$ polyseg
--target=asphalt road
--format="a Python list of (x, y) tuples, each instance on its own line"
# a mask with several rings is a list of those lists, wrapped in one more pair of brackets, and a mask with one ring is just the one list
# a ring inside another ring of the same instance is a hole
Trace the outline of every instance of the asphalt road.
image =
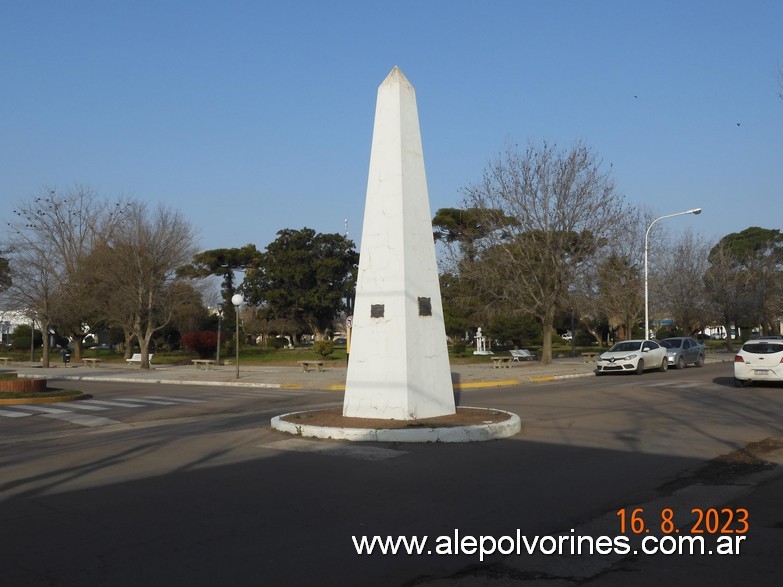
[[(53, 407), (61, 413), (0, 406), (0, 410), (30, 414), (23, 416), (0, 415), (0, 541), (0, 585), (398, 585), (427, 583), (480, 565), (476, 555), (357, 556), (351, 537), (379, 535), (472, 535), (558, 534), (629, 505), (666, 497), (665, 485), (708, 460), (768, 437), (783, 436), (783, 394), (778, 386), (735, 389), (727, 365), (711, 365), (701, 369), (579, 379), (461, 392), (459, 404), (511, 410), (521, 417), (524, 430), (513, 439), (471, 444), (355, 444), (291, 437), (269, 429), (269, 418), (288, 411), (341, 404), (341, 392), (78, 382), (78, 387), (94, 396), (89, 404)], [(506, 558), (498, 555), (484, 562), (501, 564)]]

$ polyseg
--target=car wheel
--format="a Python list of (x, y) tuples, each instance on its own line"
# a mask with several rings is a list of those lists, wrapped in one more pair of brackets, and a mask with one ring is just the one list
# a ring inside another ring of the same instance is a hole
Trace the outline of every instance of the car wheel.
[(596, 370), (595, 373), (596, 376), (603, 376), (604, 374), (604, 372), (599, 370)]
[(636, 370), (636, 374), (638, 375), (642, 375), (644, 370), (644, 360), (640, 359), (637, 364)]
[(705, 363), (705, 359), (704, 355), (700, 354), (695, 365), (697, 367), (703, 367), (704, 363)]
[(687, 366), (686, 365), (684, 358), (681, 356), (679, 356), (676, 363), (676, 368), (679, 369), (683, 369)]
[(742, 380), (735, 378), (734, 381), (735, 387), (740, 387), (740, 388), (748, 386), (750, 382), (749, 380)]
[(668, 370), (668, 360), (665, 356), (664, 358), (658, 371), (665, 372)]

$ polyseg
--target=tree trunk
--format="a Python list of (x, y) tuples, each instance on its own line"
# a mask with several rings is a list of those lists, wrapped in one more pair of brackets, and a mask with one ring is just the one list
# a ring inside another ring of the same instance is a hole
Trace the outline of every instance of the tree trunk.
[[(50, 366), (50, 358), (49, 335), (49, 322), (43, 323), (42, 321), (41, 325), (42, 343), (42, 360), (41, 358), (42, 367), (47, 368)], [(33, 340), (34, 338), (34, 330), (33, 332)]]
[(725, 326), (726, 330), (726, 349), (729, 353), (733, 352), (733, 345), (731, 335), (731, 319), (728, 315), (724, 315)]
[(149, 345), (148, 341), (145, 337), (139, 340), (140, 351), (141, 357), (140, 369), (150, 370), (149, 355), (148, 353)]
[(552, 363), (552, 336), (554, 317), (551, 312), (547, 312), (542, 322), (543, 338), (543, 343), (541, 363), (547, 365)]
[(74, 361), (81, 361), (83, 354), (83, 337), (75, 334), (72, 334), (73, 339), (74, 343), (74, 355), (72, 359)]
[(123, 357), (124, 360), (130, 359), (132, 355), (133, 341), (134, 336), (131, 330), (124, 328), (123, 329), (124, 342)]

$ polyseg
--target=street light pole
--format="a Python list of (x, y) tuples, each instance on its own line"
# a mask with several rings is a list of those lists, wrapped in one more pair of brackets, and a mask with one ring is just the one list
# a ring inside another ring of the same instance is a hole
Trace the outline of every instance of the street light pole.
[(644, 287), (645, 309), (645, 322), (644, 339), (649, 338), (649, 304), (648, 281), (648, 240), (650, 231), (655, 223), (661, 220), (677, 216), (691, 214), (697, 215), (701, 213), (702, 209), (700, 208), (693, 209), (677, 213), (661, 216), (652, 221), (648, 227), (645, 235), (644, 248)]
[(218, 306), (217, 310), (218, 322), (217, 338), (216, 355), (216, 365), (220, 365), (220, 357), (221, 335), (221, 329), (222, 307)]
[(232, 303), (235, 307), (236, 322), (235, 339), (236, 365), (236, 379), (239, 379), (239, 308), (244, 300), (241, 294), (234, 294), (231, 299)]

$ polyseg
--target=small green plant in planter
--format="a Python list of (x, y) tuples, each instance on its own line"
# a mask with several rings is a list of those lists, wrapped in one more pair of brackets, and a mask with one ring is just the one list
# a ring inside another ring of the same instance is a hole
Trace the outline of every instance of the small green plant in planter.
[(334, 342), (330, 340), (323, 340), (319, 341), (316, 341), (313, 346), (313, 351), (319, 355), (324, 359), (330, 355), (334, 352)]

